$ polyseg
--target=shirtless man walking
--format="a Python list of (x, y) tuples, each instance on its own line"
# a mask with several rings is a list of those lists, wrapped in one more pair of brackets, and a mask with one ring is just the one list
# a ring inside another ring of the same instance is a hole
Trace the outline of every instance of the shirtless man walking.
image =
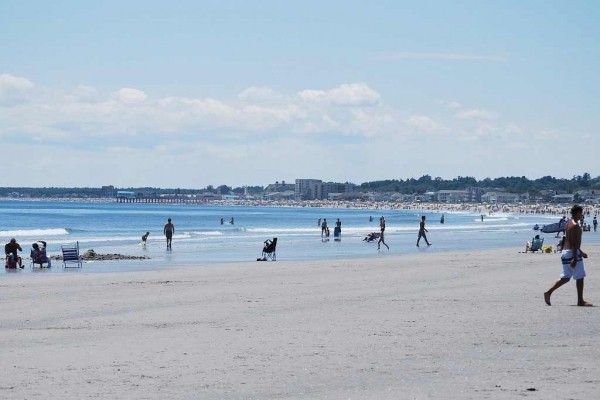
[(170, 218), (169, 217), (167, 224), (165, 224), (164, 229), (164, 233), (166, 237), (167, 247), (167, 249), (171, 249), (172, 239), (175, 229), (174, 225), (172, 223)]
[(577, 306), (593, 306), (583, 299), (584, 279), (586, 275), (584, 267), (583, 259), (588, 257), (586, 253), (581, 250), (582, 230), (578, 222), (583, 218), (583, 208), (578, 205), (574, 205), (571, 210), (571, 214), (572, 218), (567, 222), (563, 249), (561, 253), (561, 259), (563, 270), (559, 280), (544, 294), (545, 303), (549, 306), (551, 305), (550, 299), (553, 292), (560, 287), (568, 282), (572, 277), (576, 280), (577, 298)]
[(429, 231), (425, 228), (425, 223), (426, 217), (422, 216), (419, 229), (418, 237), (417, 241), (416, 246), (419, 247), (419, 243), (422, 237), (425, 241), (427, 245), (428, 246), (432, 245), (428, 241), (428, 240), (425, 233)]

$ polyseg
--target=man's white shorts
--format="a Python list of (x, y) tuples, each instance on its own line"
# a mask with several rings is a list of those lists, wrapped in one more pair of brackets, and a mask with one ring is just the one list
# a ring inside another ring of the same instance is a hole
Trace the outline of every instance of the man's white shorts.
[(570, 250), (563, 250), (561, 253), (561, 260), (563, 268), (563, 271), (560, 278), (572, 278), (576, 280), (585, 278), (586, 274), (584, 267), (583, 259), (579, 250), (577, 253), (577, 262), (574, 268), (570, 265), (573, 258), (573, 251), (569, 249)]

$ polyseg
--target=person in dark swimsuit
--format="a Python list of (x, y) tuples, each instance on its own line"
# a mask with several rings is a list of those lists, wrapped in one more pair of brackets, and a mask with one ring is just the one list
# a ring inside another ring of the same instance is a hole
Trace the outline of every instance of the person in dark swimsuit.
[(175, 228), (171, 221), (170, 217), (166, 225), (165, 223), (164, 229), (164, 233), (166, 237), (167, 247), (167, 249), (171, 249), (172, 239), (173, 235), (175, 231)]

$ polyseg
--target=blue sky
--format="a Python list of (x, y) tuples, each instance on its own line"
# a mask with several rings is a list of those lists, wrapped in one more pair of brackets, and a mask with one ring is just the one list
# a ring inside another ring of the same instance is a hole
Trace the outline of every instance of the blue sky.
[(568, 177), (586, 172), (600, 175), (597, 158), (600, 54), (600, 3), (589, 1), (422, 1), (324, 1), (0, 1), (0, 146), (11, 149), (1, 167), (6, 186), (119, 186), (204, 187), (208, 185), (265, 185), (271, 182), (307, 178), (360, 183), (371, 180), (416, 177), (426, 174), (443, 177), (553, 176)]

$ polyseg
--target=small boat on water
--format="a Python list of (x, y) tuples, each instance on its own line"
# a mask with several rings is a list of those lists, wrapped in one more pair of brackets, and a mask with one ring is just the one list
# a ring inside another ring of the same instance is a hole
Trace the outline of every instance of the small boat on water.
[(533, 230), (538, 231), (540, 228), (538, 224), (536, 224), (533, 226)]

